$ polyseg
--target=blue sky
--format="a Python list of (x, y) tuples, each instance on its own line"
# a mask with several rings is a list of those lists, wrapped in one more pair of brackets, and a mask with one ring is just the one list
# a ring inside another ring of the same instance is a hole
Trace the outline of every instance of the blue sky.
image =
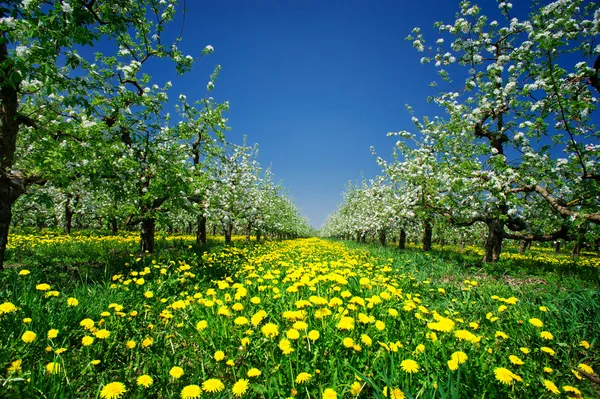
[[(197, 56), (208, 43), (215, 48), (214, 54), (201, 59), (192, 72), (173, 80), (173, 94), (183, 92), (190, 100), (205, 95), (209, 74), (217, 63), (223, 68), (212, 94), (218, 101), (230, 101), (228, 140), (239, 144), (245, 134), (249, 144), (258, 143), (260, 148), (260, 162), (265, 167), (271, 164), (275, 175), (291, 193), (302, 213), (318, 228), (328, 214), (336, 209), (347, 181), (373, 177), (380, 171), (369, 149), (373, 145), (380, 156), (389, 157), (396, 139), (387, 137), (387, 132), (414, 129), (404, 104), (411, 104), (419, 116), (440, 114), (440, 109), (426, 104), (426, 97), (435, 93), (428, 83), (436, 79), (434, 66), (420, 64), (421, 56), (405, 38), (416, 25), (432, 43), (438, 36), (432, 25), (436, 21), (453, 22), (459, 1), (310, 1), (240, 1), (236, 0), (205, 2), (188, 0), (182, 47), (185, 53)], [(498, 17), (496, 1), (487, 0), (478, 2), (484, 14)], [(515, 2), (515, 15), (524, 18), (529, 10), (527, 2)]]

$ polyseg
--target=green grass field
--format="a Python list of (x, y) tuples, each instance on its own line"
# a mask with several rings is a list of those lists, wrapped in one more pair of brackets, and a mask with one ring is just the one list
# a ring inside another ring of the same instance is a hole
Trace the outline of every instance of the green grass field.
[(160, 236), (156, 255), (136, 255), (137, 236), (129, 235), (111, 237), (89, 234), (70, 235), (21, 235), (14, 237), (8, 256), (8, 269), (0, 276), (0, 396), (10, 398), (263, 398), (507, 398), (598, 397), (599, 387), (594, 385), (600, 365), (600, 302), (597, 259), (590, 255), (582, 261), (570, 261), (547, 252), (524, 259), (509, 257), (494, 265), (479, 265), (476, 254), (447, 247), (429, 253), (314, 239), (247, 244), (240, 237), (228, 246), (214, 238), (203, 248), (195, 249), (192, 236)]

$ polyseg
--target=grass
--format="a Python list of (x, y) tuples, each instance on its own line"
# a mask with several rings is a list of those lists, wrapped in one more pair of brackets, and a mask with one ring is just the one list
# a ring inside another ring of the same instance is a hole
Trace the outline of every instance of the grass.
[[(138, 256), (126, 235), (112, 242), (91, 234), (67, 239), (58, 235), (24, 241), (9, 250), (12, 267), (0, 276), (0, 373), (2, 397), (45, 398), (193, 398), (199, 386), (204, 398), (269, 398), (292, 397), (329, 398), (515, 398), (588, 397), (599, 393), (584, 373), (599, 370), (600, 304), (597, 281), (586, 277), (592, 270), (566, 272), (559, 263), (553, 268), (518, 267), (518, 259), (509, 259), (510, 269), (500, 272), (502, 265), (483, 266), (455, 251), (421, 252), (312, 239), (277, 242), (225, 245), (215, 240), (202, 249), (189, 248), (194, 237), (159, 237), (157, 254)], [(79, 268), (87, 278), (63, 279), (70, 268)], [(36, 334), (34, 341), (27, 342), (27, 330)], [(146, 375), (153, 381), (148, 387), (141, 385)], [(184, 373), (177, 378), (173, 367), (180, 367)], [(52, 329), (59, 330), (55, 339), (47, 335)], [(84, 345), (83, 337), (93, 338), (91, 345)], [(119, 256), (111, 257), (102, 252), (111, 250)]]

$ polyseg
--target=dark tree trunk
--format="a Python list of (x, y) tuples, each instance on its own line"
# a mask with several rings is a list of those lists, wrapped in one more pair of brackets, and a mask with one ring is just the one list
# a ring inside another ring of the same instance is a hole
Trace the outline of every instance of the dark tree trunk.
[(379, 241), (381, 245), (385, 247), (386, 245), (386, 231), (383, 229), (382, 228), (379, 232)]
[(399, 249), (405, 249), (406, 247), (406, 233), (404, 229), (401, 229), (400, 232), (399, 240), (399, 244), (398, 245)]
[(226, 226), (225, 233), (225, 241), (226, 243), (230, 243), (231, 241), (233, 225), (231, 222), (228, 222)]
[(118, 234), (118, 227), (117, 218), (113, 216), (110, 220), (110, 225), (113, 236)]
[(555, 253), (559, 253), (560, 251), (560, 241), (558, 240), (554, 242), (554, 245)]
[(252, 228), (252, 224), (250, 223), (248, 223), (246, 234), (246, 235), (245, 239), (247, 243), (248, 242), (250, 241), (251, 232)]
[(213, 229), (212, 234), (214, 236), (216, 236), (216, 232), (217, 226), (215, 225), (213, 225)]
[(199, 246), (206, 244), (207, 239), (206, 224), (206, 216), (202, 215), (198, 217), (197, 222), (196, 241), (196, 245)]
[(146, 252), (153, 253), (155, 240), (155, 235), (154, 237), (155, 229), (155, 219), (148, 217), (142, 221), (141, 232), (141, 251)]
[(504, 237), (504, 221), (498, 218), (487, 222), (488, 228), (488, 235), (485, 242), (484, 249), (485, 251), (484, 262), (496, 262), (499, 260), (502, 248), (502, 245)]
[(256, 242), (260, 242), (261, 236), (261, 232), (262, 231), (258, 230), (256, 232)]
[(366, 235), (367, 235), (366, 233), (362, 233), (360, 237), (360, 242), (364, 244), (365, 242), (366, 244)]
[(356, 235), (356, 241), (358, 244), (361, 240), (361, 236), (360, 232), (357, 232)]
[[(15, 63), (8, 56), (8, 39), (4, 33), (0, 36), (1, 40), (0, 45), (0, 87), (0, 269), (2, 271), (12, 214), (12, 205), (19, 195), (15, 193), (15, 189), (8, 174), (13, 165), (19, 127), (18, 112), (18, 76), (14, 68)], [(4, 11), (0, 11), (0, 17), (6, 16)]]
[(424, 220), (424, 229), (422, 243), (422, 247), (423, 251), (427, 252), (431, 250), (432, 246), (432, 225), (429, 219)]
[(531, 240), (525, 240), (522, 240), (519, 250), (519, 254), (522, 255), (524, 254), (529, 247), (531, 243)]

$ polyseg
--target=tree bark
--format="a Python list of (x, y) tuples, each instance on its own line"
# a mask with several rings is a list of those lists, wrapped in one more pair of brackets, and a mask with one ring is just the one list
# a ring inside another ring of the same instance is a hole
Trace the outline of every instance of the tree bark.
[(153, 253), (155, 240), (155, 235), (154, 237), (155, 229), (155, 219), (150, 217), (146, 217), (141, 224), (141, 236), (140, 234), (141, 242), (141, 251), (144, 252)]
[(406, 247), (406, 233), (404, 229), (401, 229), (400, 233), (399, 242), (399, 246), (398, 244), (399, 249), (405, 249)]
[(261, 232), (262, 231), (258, 230), (256, 232), (256, 242), (260, 242), (261, 236)]
[(8, 236), (10, 224), (12, 213), (11, 208), (12, 204), (10, 200), (10, 188), (7, 183), (6, 185), (2, 184), (2, 180), (0, 180), (0, 270), (3, 270), (3, 265), (4, 257), (8, 240)]
[(525, 239), (521, 241), (521, 244), (519, 250), (519, 254), (522, 255), (525, 253), (525, 252), (529, 247), (532, 241)]
[(386, 233), (385, 229), (381, 229), (379, 232), (379, 241), (381, 245), (385, 247), (386, 245)]
[(424, 252), (427, 252), (431, 250), (432, 246), (432, 225), (429, 219), (426, 219), (423, 226), (424, 228), (423, 236), (422, 241), (422, 248)]
[(252, 225), (251, 223), (248, 223), (246, 234), (245, 241), (247, 242), (251, 241), (250, 240)]
[(207, 241), (206, 222), (207, 220), (205, 215), (202, 215), (198, 217), (197, 222), (196, 241), (196, 245), (199, 246), (205, 245)]
[(485, 242), (484, 247), (485, 253), (484, 258), (484, 262), (496, 262), (499, 260), (502, 248), (502, 245), (504, 237), (504, 221), (498, 218), (491, 220), (487, 222), (488, 228), (488, 235)]
[(228, 222), (226, 226), (225, 233), (225, 241), (226, 243), (230, 243), (231, 241), (233, 225), (231, 222)]
[(111, 231), (113, 235), (117, 235), (118, 233), (118, 227), (117, 218), (113, 216), (112, 218), (111, 216), (110, 223)]
[(217, 224), (213, 225), (213, 229), (212, 234), (214, 236), (216, 236), (216, 232), (217, 226), (215, 225)]

